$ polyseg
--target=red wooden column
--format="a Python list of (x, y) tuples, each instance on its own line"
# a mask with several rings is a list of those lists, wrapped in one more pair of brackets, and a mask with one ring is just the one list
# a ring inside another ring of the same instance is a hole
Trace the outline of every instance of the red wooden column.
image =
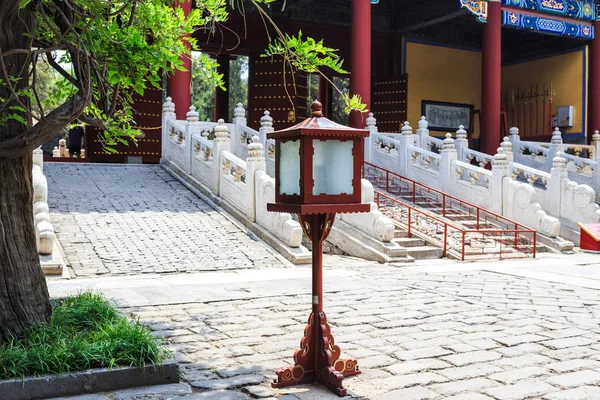
[[(351, 95), (360, 95), (362, 99), (362, 103), (366, 104), (368, 109), (372, 108), (370, 102), (371, 90), (371, 5), (370, 0), (352, 0), (351, 45), (351, 59), (350, 70), (351, 74), (350, 91)], [(355, 128), (362, 129), (366, 126), (366, 115), (358, 112), (352, 112), (350, 115), (350, 126)]]
[(588, 82), (588, 109), (587, 113), (588, 117), (587, 130), (587, 141), (590, 143), (595, 130), (600, 130), (600, 21), (596, 21), (593, 23), (594, 27), (594, 38), (589, 43)]
[[(332, 86), (326, 78), (320, 75), (319, 76), (319, 91), (318, 96), (323, 106), (323, 115), (327, 118), (331, 118), (332, 98)], [(330, 76), (329, 79), (333, 79)]]
[(215, 99), (214, 122), (221, 118), (228, 122), (229, 118), (229, 92), (230, 70), (230, 59), (229, 55), (219, 55), (217, 58), (217, 63), (219, 64), (218, 73), (223, 74), (223, 79), (224, 85), (227, 90), (226, 92), (219, 88), (216, 88)]
[[(185, 120), (191, 104), (191, 88), (192, 68), (191, 55), (183, 55), (179, 58), (183, 61), (183, 66), (188, 71), (181, 71), (177, 70), (167, 77), (167, 92), (175, 105), (176, 113), (176, 118), (179, 120)], [(185, 1), (173, 3), (173, 7), (179, 7), (183, 9), (186, 15), (188, 15), (192, 8), (192, 0), (183, 0)]]
[(480, 134), (481, 146), (481, 151), (491, 155), (495, 154), (501, 142), (501, 4), (499, 0), (488, 0), (488, 13), (487, 22), (483, 26), (483, 46), (482, 85), (481, 130)]

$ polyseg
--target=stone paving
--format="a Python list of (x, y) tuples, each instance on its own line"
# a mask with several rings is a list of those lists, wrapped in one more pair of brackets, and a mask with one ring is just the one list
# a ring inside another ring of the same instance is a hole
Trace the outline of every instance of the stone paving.
[[(89, 166), (50, 166), (54, 214), (61, 242), (67, 248), (77, 246), (80, 239), (90, 247), (89, 261), (73, 249), (66, 251), (75, 270), (88, 277), (65, 281), (49, 281), (50, 294), (55, 297), (93, 287), (109, 296), (123, 311), (141, 319), (157, 336), (165, 338), (182, 371), (182, 383), (73, 398), (80, 400), (146, 400), (181, 399), (247, 400), (255, 398), (287, 400), (332, 400), (338, 398), (316, 384), (278, 390), (269, 388), (276, 368), (288, 366), (300, 341), (310, 309), (310, 266), (289, 268), (261, 243), (242, 235), (237, 226), (156, 168), (96, 166), (102, 173), (100, 178)], [(326, 256), (324, 308), (343, 357), (356, 357), (363, 374), (343, 380), (352, 398), (375, 400), (551, 400), (600, 399), (600, 275), (596, 271), (600, 258), (544, 254), (536, 260), (462, 264), (444, 260), (418, 262), (410, 266), (396, 267), (335, 256)], [(139, 254), (147, 254), (160, 241), (147, 240), (148, 231), (140, 222), (144, 214), (159, 225), (166, 214), (177, 219), (159, 239), (178, 261), (170, 264), (173, 269), (197, 263), (197, 269), (181, 269), (187, 274), (124, 275), (142, 272), (163, 272), (147, 260), (135, 260)], [(243, 266), (235, 270), (203, 271), (203, 264), (217, 260), (207, 254), (220, 254), (215, 239), (203, 249), (189, 250), (180, 240), (201, 235), (187, 231), (199, 225), (209, 237), (225, 242), (232, 240), (243, 250), (231, 249), (227, 253)], [(79, 193), (71, 182), (57, 197), (52, 186), (63, 183), (59, 176), (67, 174), (98, 177), (89, 193)], [(98, 249), (116, 235), (113, 254), (133, 257), (131, 264), (117, 264)], [(119, 190), (110, 184), (114, 178), (123, 179), (129, 188)], [(69, 193), (66, 188), (76, 193), (80, 206), (68, 204)], [(131, 235), (136, 247), (117, 245)], [(126, 178), (119, 169), (131, 170), (137, 178)], [(67, 224), (76, 224), (77, 229), (67, 230)], [(98, 270), (108, 275), (97, 278)], [(261, 260), (253, 259), (257, 250)], [(108, 227), (109, 220), (118, 227)], [(553, 273), (534, 271), (548, 269)]]
[(288, 265), (269, 248), (231, 219), (191, 192), (159, 166), (90, 165), (84, 164), (46, 163), (45, 172), (48, 180), (51, 215), (58, 239), (62, 245), (70, 267), (76, 276), (92, 276), (106, 274), (170, 273), (281, 266)]
[[(342, 356), (356, 357), (364, 374), (344, 380), (352, 397), (377, 400), (398, 399), (506, 400), (537, 399), (600, 399), (600, 291), (568, 285), (483, 271), (425, 272), (411, 268), (396, 268), (374, 264), (358, 267), (335, 266), (331, 269), (351, 275), (353, 290), (330, 279), (324, 303), (336, 342), (342, 349)], [(273, 369), (289, 365), (310, 311), (308, 289), (304, 287), (296, 295), (280, 295), (285, 286), (278, 280), (271, 283), (273, 289), (261, 297), (233, 300), (193, 302), (163, 305), (158, 298), (150, 305), (122, 308), (146, 323), (155, 334), (166, 339), (175, 359), (180, 361), (184, 379), (192, 386), (185, 399), (227, 399), (276, 398), (288, 400), (333, 399), (338, 398), (316, 385), (280, 390), (271, 389), (269, 383), (274, 377)], [(129, 399), (153, 398), (178, 398), (177, 394), (152, 396), (151, 388), (128, 393)], [(237, 291), (236, 283), (221, 282), (226, 291)], [(296, 277), (288, 285), (302, 284)]]

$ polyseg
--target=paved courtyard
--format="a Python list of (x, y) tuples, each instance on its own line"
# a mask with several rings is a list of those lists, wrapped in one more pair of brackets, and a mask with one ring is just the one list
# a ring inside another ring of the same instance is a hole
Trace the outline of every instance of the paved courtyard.
[(85, 276), (183, 272), (282, 266), (272, 251), (243, 230), (230, 218), (218, 212), (206, 202), (191, 192), (159, 166), (94, 165), (80, 164), (46, 163), (44, 171), (48, 179), (51, 218), (69, 263), (76, 276)]
[[(190, 192), (157, 167), (48, 165), (51, 209), (60, 240), (77, 279), (50, 281), (51, 296), (62, 296), (86, 288), (101, 290), (125, 311), (143, 320), (157, 336), (164, 337), (183, 371), (182, 383), (89, 396), (80, 400), (203, 399), (252, 399), (308, 400), (337, 398), (315, 384), (275, 391), (269, 387), (276, 368), (289, 365), (310, 311), (310, 266), (290, 266), (265, 245), (249, 236), (227, 217)], [(326, 256), (324, 308), (343, 356), (357, 357), (362, 375), (343, 380), (353, 398), (378, 400), (447, 399), (455, 400), (600, 399), (600, 257), (582, 254), (571, 256), (543, 254), (538, 259), (463, 264), (445, 260), (429, 260), (402, 267), (396, 267), (336, 256)], [(167, 252), (162, 260), (155, 255), (138, 258), (160, 244)]]

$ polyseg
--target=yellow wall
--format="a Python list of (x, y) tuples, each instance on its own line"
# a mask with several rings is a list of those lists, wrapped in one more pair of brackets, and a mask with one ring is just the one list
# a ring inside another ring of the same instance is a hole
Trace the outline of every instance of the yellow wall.
[[(583, 84), (584, 49), (573, 52), (502, 67), (502, 86), (503, 96), (507, 89), (509, 95), (518, 88), (522, 91), (526, 88), (527, 94), (533, 85), (534, 92), (537, 84), (541, 92), (543, 84), (548, 88), (552, 82), (554, 90), (553, 103), (553, 114), (556, 115), (557, 107), (570, 105), (574, 106), (573, 127), (565, 129), (563, 133), (578, 133), (583, 131), (583, 111), (582, 106)], [(540, 114), (543, 106), (540, 104)]]
[[(406, 41), (406, 50), (405, 71), (408, 75), (408, 119), (414, 131), (421, 116), (421, 100), (428, 100), (470, 104), (474, 105), (474, 109), (480, 109), (481, 101), (481, 70), (482, 60), (480, 52), (417, 43)], [(479, 137), (478, 127), (479, 123), (476, 118), (474, 137)], [(443, 132), (430, 132), (434, 136), (443, 136)]]

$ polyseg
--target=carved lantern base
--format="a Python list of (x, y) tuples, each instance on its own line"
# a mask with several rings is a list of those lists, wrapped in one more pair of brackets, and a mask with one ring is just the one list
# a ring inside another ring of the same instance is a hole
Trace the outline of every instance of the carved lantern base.
[(300, 343), (300, 349), (295, 352), (293, 366), (276, 371), (277, 379), (272, 383), (272, 387), (279, 388), (294, 385), (318, 382), (340, 396), (345, 396), (347, 392), (342, 383), (344, 377), (356, 375), (361, 373), (358, 369), (356, 359), (340, 359), (340, 349), (335, 343), (328, 324), (325, 314), (322, 310), (322, 243), (327, 237), (333, 225), (335, 213), (328, 214), (300, 215), (300, 221), (306, 235), (313, 243), (313, 311), (309, 317), (308, 324), (304, 330), (304, 336)]
[[(356, 359), (340, 359), (340, 349), (334, 342), (325, 314), (322, 312), (317, 314), (311, 313), (300, 344), (301, 348), (297, 350), (294, 355), (295, 365), (276, 371), (277, 379), (272, 383), (272, 387), (277, 388), (314, 382), (318, 382), (340, 396), (348, 394), (342, 384), (343, 377), (357, 375), (361, 373), (358, 369)], [(318, 349), (316, 356), (314, 349)]]

